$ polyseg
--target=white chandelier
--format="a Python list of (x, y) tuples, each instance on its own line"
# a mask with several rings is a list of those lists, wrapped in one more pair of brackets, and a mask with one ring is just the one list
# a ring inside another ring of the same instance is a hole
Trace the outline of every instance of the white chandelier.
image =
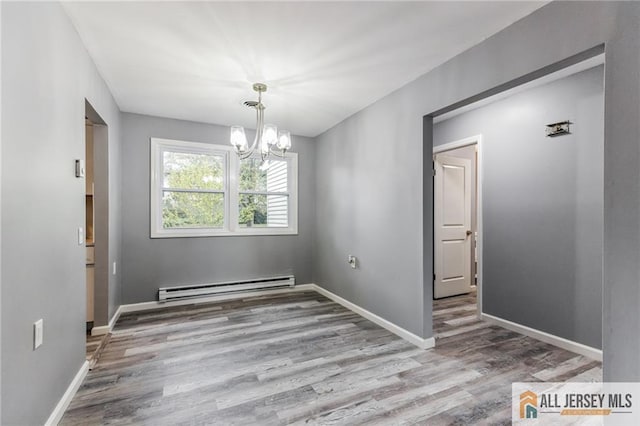
[(291, 148), (291, 139), (290, 132), (284, 130), (278, 131), (277, 126), (273, 124), (264, 124), (264, 113), (265, 107), (261, 100), (262, 93), (266, 92), (267, 88), (266, 84), (260, 83), (254, 83), (252, 89), (258, 93), (258, 101), (244, 101), (245, 105), (255, 109), (257, 118), (255, 139), (249, 148), (244, 128), (238, 125), (231, 126), (230, 131), (230, 142), (234, 147), (236, 152), (241, 159), (249, 158), (254, 152), (259, 142), (261, 158), (263, 162), (272, 154), (278, 157), (284, 157), (287, 150)]

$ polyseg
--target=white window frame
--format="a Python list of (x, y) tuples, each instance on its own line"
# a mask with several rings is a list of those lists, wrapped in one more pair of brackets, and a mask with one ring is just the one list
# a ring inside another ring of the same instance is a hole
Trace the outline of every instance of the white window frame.
[[(298, 235), (298, 153), (287, 153), (284, 159), (287, 163), (288, 191), (288, 227), (240, 227), (238, 222), (239, 216), (239, 187), (238, 183), (240, 168), (240, 160), (231, 146), (157, 138), (151, 138), (150, 185), (150, 238), (173, 238), (196, 237), (229, 236), (284, 235)], [(215, 155), (222, 155), (225, 160), (224, 193), (225, 206), (224, 211), (224, 224), (222, 228), (182, 228), (166, 229), (162, 227), (163, 173), (163, 160), (162, 153), (167, 150), (180, 152), (205, 153)]]

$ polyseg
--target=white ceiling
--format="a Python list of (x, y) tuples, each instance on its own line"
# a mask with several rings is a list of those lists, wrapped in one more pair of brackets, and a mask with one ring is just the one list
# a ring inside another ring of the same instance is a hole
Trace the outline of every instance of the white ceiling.
[(264, 81), (270, 88), (264, 96), (266, 120), (299, 135), (316, 136), (351, 115), (542, 6), (545, 2), (268, 2), (237, 2), (67, 2), (64, 6), (122, 111), (226, 125), (240, 124), (250, 128), (255, 125), (254, 111), (242, 105), (242, 101), (256, 98), (250, 84)]

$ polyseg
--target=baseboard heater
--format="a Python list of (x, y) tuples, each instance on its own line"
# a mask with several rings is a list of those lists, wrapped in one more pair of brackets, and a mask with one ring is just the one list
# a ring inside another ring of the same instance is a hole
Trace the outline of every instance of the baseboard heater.
[(211, 295), (240, 292), (262, 289), (270, 289), (296, 286), (294, 275), (278, 277), (226, 282), (169, 287), (159, 288), (158, 295), (160, 302), (190, 298), (202, 297)]

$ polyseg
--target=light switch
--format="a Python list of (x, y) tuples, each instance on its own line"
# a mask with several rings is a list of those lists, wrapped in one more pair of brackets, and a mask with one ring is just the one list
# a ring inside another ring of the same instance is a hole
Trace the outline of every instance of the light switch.
[(84, 232), (82, 227), (78, 227), (77, 231), (78, 245), (84, 245), (85, 242), (84, 237)]
[(34, 323), (34, 350), (41, 346), (43, 342), (43, 319), (40, 319)]
[(79, 178), (85, 177), (85, 165), (84, 160), (79, 159), (75, 159), (75, 175), (78, 179)]

